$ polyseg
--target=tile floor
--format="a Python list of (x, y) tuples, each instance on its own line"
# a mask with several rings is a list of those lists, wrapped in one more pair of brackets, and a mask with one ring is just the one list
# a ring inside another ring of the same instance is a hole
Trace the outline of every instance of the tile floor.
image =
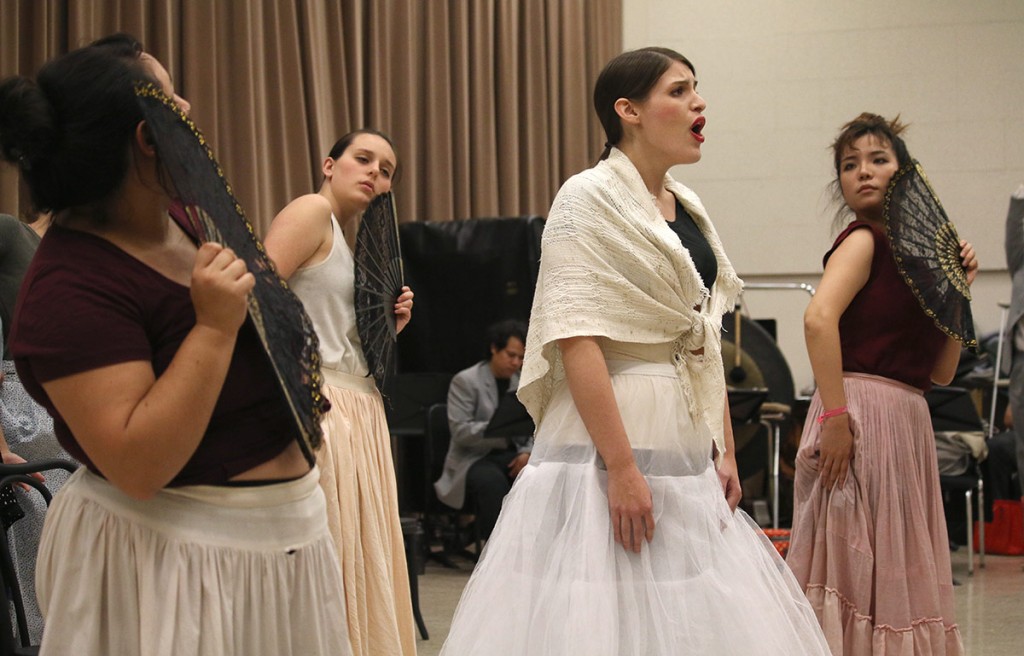
[[(1024, 558), (1014, 557), (986, 556), (985, 569), (977, 568), (973, 576), (968, 576), (966, 552), (963, 548), (952, 554), (954, 579), (961, 583), (956, 588), (957, 612), (968, 656), (1021, 656), (1024, 652)], [(459, 570), (446, 569), (431, 561), (427, 566), (426, 574), (420, 577), (420, 604), (430, 636), (429, 640), (419, 640), (419, 656), (433, 656), (438, 654), (445, 638), (460, 594), (471, 572), (472, 563), (458, 559)]]

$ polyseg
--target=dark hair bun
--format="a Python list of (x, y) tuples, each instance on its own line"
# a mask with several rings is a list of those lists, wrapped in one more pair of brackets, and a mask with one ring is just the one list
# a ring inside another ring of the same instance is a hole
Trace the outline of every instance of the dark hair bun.
[(0, 150), (4, 159), (18, 165), (24, 170), (30, 170), (34, 162), (45, 156), (51, 149), (55, 140), (55, 132), (52, 106), (33, 80), (23, 77), (15, 77), (7, 80), (0, 87)]
[(119, 187), (127, 172), (130, 159), (130, 143), (136, 127), (143, 117), (134, 92), (135, 81), (150, 79), (137, 60), (128, 60), (100, 47), (85, 47), (52, 60), (41, 68), (34, 81), (23, 77), (9, 78), (0, 85), (0, 149), (4, 158), (19, 165), (37, 210), (57, 212), (67, 208), (102, 202)]

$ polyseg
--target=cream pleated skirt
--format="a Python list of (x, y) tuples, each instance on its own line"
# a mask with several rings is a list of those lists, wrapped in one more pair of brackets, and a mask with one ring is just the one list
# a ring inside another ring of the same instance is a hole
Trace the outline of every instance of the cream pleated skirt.
[(501, 656), (676, 656), (682, 654), (721, 655), (822, 656), (829, 653), (812, 609), (776, 550), (743, 511), (730, 512), (711, 460), (712, 439), (707, 427), (693, 425), (684, 394), (671, 364), (608, 361), (612, 386), (637, 462), (651, 489), (656, 526), (653, 541), (644, 544), (640, 553), (627, 552), (614, 541), (607, 498), (607, 475), (565, 385), (557, 387), (536, 433), (534, 451), (505, 501), (496, 527), (463, 594), (441, 654)]
[(71, 477), (54, 500), (47, 517), (38, 559), (37, 588), (46, 623), (41, 652), (44, 656), (300, 656), (349, 654), (340, 575), (326, 524), (323, 496), (317, 485), (318, 470), (291, 482), (255, 487), (192, 486), (166, 489), (144, 502), (129, 497), (83, 467)]
[[(828, 492), (819, 484), (818, 467), (821, 429), (815, 421), (807, 421), (796, 461), (795, 510), (791, 543), (787, 560), (814, 607), (835, 656), (901, 655), (958, 656), (965, 652), (956, 622), (948, 541), (939, 485), (935, 442), (928, 406), (920, 390), (875, 375), (844, 374), (844, 387), (855, 440), (847, 483)], [(817, 393), (809, 406), (808, 418), (816, 417), (824, 410)]]
[(326, 498), (328, 523), (341, 566), (348, 614), (348, 629), (353, 653), (357, 656), (412, 656), (417, 652), (407, 567), (398, 509), (397, 491), (390, 439), (382, 401), (371, 378), (353, 376), (324, 368), (325, 384), (322, 389), (332, 406), (323, 421), (324, 441), (318, 456), (318, 465), (321, 471), (320, 483)]

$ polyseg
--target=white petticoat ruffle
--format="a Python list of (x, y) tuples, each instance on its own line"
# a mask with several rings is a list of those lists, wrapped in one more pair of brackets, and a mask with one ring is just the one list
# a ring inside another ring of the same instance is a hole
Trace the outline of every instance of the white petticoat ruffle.
[(689, 425), (689, 414), (670, 365), (610, 363), (613, 388), (638, 461), (652, 491), (656, 529), (652, 543), (645, 543), (640, 555), (626, 551), (613, 540), (606, 492), (607, 476), (565, 389), (557, 391), (537, 435), (535, 453), (505, 500), (499, 522), (463, 595), (442, 653), (461, 656), (473, 654), (534, 656), (576, 654), (616, 656), (766, 654), (829, 654), (828, 648), (811, 607), (781, 557), (744, 512), (730, 513), (710, 458), (711, 439), (707, 431)]

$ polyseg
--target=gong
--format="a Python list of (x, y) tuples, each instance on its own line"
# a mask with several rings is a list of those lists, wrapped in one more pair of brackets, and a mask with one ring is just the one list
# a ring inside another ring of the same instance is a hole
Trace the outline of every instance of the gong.
[[(795, 398), (795, 389), (791, 371), (782, 353), (771, 334), (761, 325), (749, 317), (740, 315), (740, 325), (736, 327), (736, 312), (723, 316), (722, 333), (722, 352), (726, 383), (730, 390), (765, 390), (765, 401), (792, 405)], [(768, 469), (768, 437), (766, 429), (755, 416), (746, 422), (734, 417), (733, 428), (738, 468), (746, 502), (767, 495)]]
[[(739, 330), (735, 324), (735, 312), (723, 315), (722, 330), (722, 354), (727, 386), (738, 389), (766, 388), (768, 392), (767, 401), (792, 405), (795, 398), (795, 389), (791, 371), (781, 351), (770, 333), (756, 321), (741, 315)], [(738, 362), (736, 356), (736, 344), (739, 340), (740, 356)]]

